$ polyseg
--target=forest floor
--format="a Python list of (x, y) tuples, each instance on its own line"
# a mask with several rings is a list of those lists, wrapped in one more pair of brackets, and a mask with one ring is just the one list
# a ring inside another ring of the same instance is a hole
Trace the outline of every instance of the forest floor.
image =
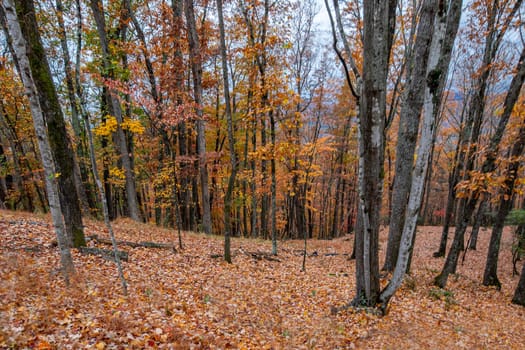
[[(501, 291), (481, 286), (481, 281), (490, 230), (481, 230), (478, 251), (469, 251), (457, 274), (450, 276), (446, 291), (434, 287), (431, 282), (443, 266), (444, 258), (431, 258), (439, 242), (440, 227), (419, 227), (411, 276), (392, 300), (386, 317), (351, 309), (332, 315), (330, 309), (346, 304), (353, 298), (355, 286), (355, 261), (347, 259), (352, 250), (353, 236), (327, 241), (309, 241), (305, 272), (301, 271), (303, 241), (279, 241), (278, 261), (268, 260), (271, 244), (267, 241), (236, 238), (232, 241), (233, 264), (226, 264), (221, 258), (223, 242), (221, 237), (183, 232), (184, 249), (176, 252), (167, 249), (118, 247), (129, 252), (129, 262), (122, 262), (130, 294), (123, 296), (115, 264), (100, 257), (73, 252), (77, 274), (70, 288), (66, 288), (59, 272), (59, 251), (52, 243), (55, 239), (48, 216), (0, 211), (0, 348), (73, 349), (132, 349), (155, 348), (178, 349), (355, 349), (523, 349), (525, 342), (525, 308), (510, 303), (518, 278), (512, 275), (511, 251), (512, 237), (510, 229), (506, 229), (501, 247), (499, 277), (503, 286)], [(177, 236), (175, 231), (123, 220), (113, 223), (118, 240), (136, 241), (175, 242)], [(108, 236), (102, 222), (86, 221), (86, 235)], [(386, 247), (386, 229), (381, 232), (381, 253)], [(101, 248), (110, 249), (109, 245), (97, 244)]]

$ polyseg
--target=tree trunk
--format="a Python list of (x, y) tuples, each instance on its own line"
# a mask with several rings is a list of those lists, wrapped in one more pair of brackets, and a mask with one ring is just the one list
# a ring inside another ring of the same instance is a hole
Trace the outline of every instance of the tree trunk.
[[(109, 167), (111, 163), (111, 156), (108, 150), (109, 142), (108, 137), (102, 135), (101, 139), (102, 157), (103, 161), (102, 178), (104, 186), (104, 193), (105, 193), (108, 206), (109, 215), (111, 220), (115, 219), (117, 216), (117, 212), (115, 203), (114, 198), (113, 188), (110, 182), (109, 175)], [(103, 86), (102, 91), (102, 96), (100, 96), (100, 104), (102, 124), (106, 122), (106, 117), (110, 112), (109, 101), (110, 99), (107, 86)]]
[(57, 174), (46, 129), (43, 111), (40, 105), (36, 82), (40, 76), (33, 77), (28, 52), (30, 50), (29, 43), (35, 40), (40, 42), (40, 38), (38, 30), (32, 33), (35, 36), (30, 40), (26, 41), (18, 21), (15, 6), (12, 0), (4, 0), (0, 7), (1, 11), (0, 16), (5, 17), (9, 33), (11, 37), (15, 54), (19, 63), (20, 74), (29, 99), (30, 107), (33, 117), (33, 122), (39, 146), (44, 168), (46, 188), (54, 227), (60, 252), (60, 258), (63, 272), (66, 284), (69, 284), (70, 277), (74, 272), (74, 266), (68, 243), (68, 239), (65, 233), (65, 226), (59, 198), (59, 190), (57, 180)]
[[(114, 255), (114, 259), (116, 263), (119, 277), (120, 278), (123, 294), (127, 296), (127, 283), (123, 271), (121, 261), (121, 257), (117, 248), (117, 244), (112, 226), (110, 220), (108, 205), (103, 185), (98, 174), (94, 145), (91, 129), (90, 125), (91, 125), (89, 118), (85, 122), (86, 133), (88, 138), (89, 149), (89, 153), (91, 161), (92, 170), (96, 185), (99, 192), (103, 213), (104, 221), (110, 235)], [(85, 114), (86, 118), (87, 114)]]
[(276, 194), (277, 181), (276, 176), (275, 151), (276, 138), (274, 113), (272, 109), (269, 113), (270, 117), (270, 136), (272, 147), (272, 154), (270, 162), (271, 182), (271, 200), (270, 204), (271, 220), (271, 229), (272, 251), (272, 255), (277, 255), (277, 217)]
[[(6, 179), (5, 181), (5, 176), (1, 175), (0, 176), (0, 209), (6, 209), (7, 188)], [(5, 155), (4, 149), (2, 144), (0, 142), (0, 168), (3, 168), (7, 163), (7, 159)]]
[[(413, 52), (410, 56), (408, 82), (401, 110), (396, 157), (395, 174), (392, 199), (392, 210), (389, 221), (390, 227), (385, 262), (383, 269), (387, 271), (392, 271), (396, 265), (401, 237), (404, 225), (405, 211), (410, 190), (414, 156), (418, 135), (421, 112), (424, 100), (425, 89), (420, 88), (425, 85), (425, 80), (429, 80), (429, 83), (436, 84), (434, 77), (430, 81), (430, 69), (427, 69), (427, 65), (434, 27), (433, 23), (437, 5), (435, 1), (423, 1)], [(439, 55), (435, 57), (435, 62), (430, 62), (437, 65)], [(431, 139), (425, 141), (430, 142), (433, 134), (430, 134)]]
[(233, 198), (232, 198), (237, 170), (237, 163), (235, 149), (235, 141), (233, 131), (234, 131), (233, 124), (230, 101), (229, 82), (229, 78), (227, 62), (227, 58), (224, 23), (222, 0), (217, 0), (217, 5), (219, 25), (220, 35), (220, 51), (222, 63), (223, 83), (224, 88), (225, 108), (227, 123), (229, 147), (230, 151), (231, 171), (224, 200), (225, 241), (224, 246), (224, 258), (226, 262), (231, 263), (230, 239), (232, 227), (231, 223), (232, 207)]
[[(254, 238), (258, 237), (260, 235), (260, 231), (258, 228), (257, 202), (257, 193), (256, 170), (256, 162), (254, 158), (250, 162), (250, 166), (252, 178), (250, 188), (252, 197), (251, 200), (251, 237)], [(254, 117), (252, 124), (252, 134), (251, 141), (252, 151), (256, 153), (257, 147), (257, 121)]]
[[(514, 252), (513, 256), (513, 260), (514, 266), (516, 265), (517, 261), (520, 261), (522, 257), (525, 253), (525, 224), (520, 224), (517, 228), (515, 232), (516, 237), (517, 241), (516, 245), (513, 251)], [(522, 209), (520, 210), (523, 210), (523, 206), (522, 204)], [(515, 266), (514, 269), (516, 270)]]
[[(435, 151), (436, 137), (432, 141), (432, 147), (430, 152), (428, 168), (427, 169), (427, 174), (425, 186), (424, 188), (422, 210), (423, 214), (421, 216), (421, 221), (422, 225), (434, 225), (433, 217), (431, 216), (429, 221), (429, 201), (431, 196), (432, 190), (431, 184), (432, 176), (431, 176), (433, 168), (434, 155)], [(439, 127), (439, 125), (436, 125), (436, 131)], [(434, 135), (437, 136), (437, 132), (435, 132)]]
[(487, 257), (483, 280), (483, 285), (488, 286), (495, 286), (499, 291), (501, 288), (501, 284), (497, 276), (498, 260), (502, 233), (506, 216), (512, 207), (512, 199), (502, 200), (493, 226)]
[(86, 153), (84, 149), (84, 143), (82, 139), (82, 135), (79, 106), (75, 92), (73, 69), (68, 47), (66, 32), (63, 16), (63, 5), (61, 0), (56, 0), (56, 13), (59, 29), (60, 42), (64, 61), (64, 71), (66, 79), (66, 84), (67, 94), (69, 101), (71, 113), (71, 120), (75, 137), (75, 141), (77, 145), (76, 151), (77, 157), (72, 157), (74, 162), (73, 167), (76, 189), (78, 194), (80, 206), (84, 215), (90, 215), (88, 199), (85, 188), (83, 183), (81, 174), (86, 174), (87, 170), (84, 164), (80, 160)]
[[(174, 29), (174, 37), (173, 39), (175, 48), (174, 53), (174, 59), (175, 71), (173, 72), (175, 83), (175, 98), (177, 106), (181, 106), (184, 103), (183, 94), (185, 90), (184, 73), (185, 65), (182, 50), (183, 25), (184, 5), (185, 0), (172, 0), (172, 5)], [(181, 174), (180, 183), (180, 188), (173, 193), (178, 196), (179, 208), (178, 210), (181, 214), (181, 227), (186, 230), (190, 230), (191, 214), (190, 216), (191, 188), (191, 177), (189, 174), (189, 167), (186, 160), (182, 160), (179, 165), (180, 169), (179, 173)], [(188, 144), (188, 130), (186, 121), (181, 121), (177, 126), (178, 143), (179, 153), (182, 159), (189, 157)]]
[(336, 180), (335, 200), (332, 225), (331, 230), (331, 237), (336, 237), (340, 235), (339, 228), (341, 222), (340, 218), (344, 217), (343, 216), (343, 211), (344, 203), (343, 205), (344, 186), (342, 186), (343, 178), (342, 180), (344, 162), (344, 158), (348, 150), (348, 142), (351, 125), (352, 117), (349, 115), (345, 122), (343, 129), (343, 133), (341, 143), (342, 145), (338, 149), (336, 157), (335, 182)]
[(523, 264), (520, 279), (516, 288), (512, 301), (512, 303), (520, 305), (525, 306), (525, 264)]
[[(73, 86), (74, 88), (75, 100), (77, 103), (78, 108), (83, 120), (88, 120), (88, 115), (85, 108), (86, 104), (85, 98), (81, 81), (81, 63), (82, 45), (83, 29), (82, 6), (79, 0), (75, 0), (76, 18), (76, 30), (75, 34), (76, 40), (76, 50), (74, 69), (74, 78), (75, 78)], [(87, 197), (88, 208), (97, 208), (96, 189), (93, 189), (89, 178), (90, 173), (87, 166), (82, 162), (82, 158), (79, 154), (78, 160), (80, 162), (80, 177), (84, 184), (84, 191)], [(82, 131), (80, 131), (82, 146), (78, 146), (85, 154), (89, 153), (88, 146), (84, 144), (86, 141)]]
[(360, 98), (359, 147), (359, 162), (360, 202), (362, 221), (361, 230), (356, 233), (358, 237), (356, 251), (356, 271), (362, 270), (364, 279), (358, 277), (356, 303), (368, 306), (375, 306), (379, 300), (379, 265), (378, 252), (380, 215), (382, 195), (384, 148), (384, 132), (386, 109), (386, 85), (389, 53), (388, 49), (389, 27), (389, 0), (375, 0), (364, 2), (364, 36), (363, 40), (364, 50), (363, 83)]
[[(433, 257), (441, 257), (445, 256), (448, 239), (450, 224), (452, 221), (452, 216), (455, 210), (455, 205), (456, 201), (455, 196), (455, 187), (457, 184), (454, 179), (458, 178), (454, 174), (457, 170), (457, 163), (455, 160), (453, 168), (449, 177), (449, 185), (444, 220), (441, 237), (440, 238), (440, 243), (439, 247), (437, 251), (433, 253)], [(458, 146), (456, 150), (456, 155), (458, 155), (459, 149), (459, 140), (458, 142)]]
[(24, 19), (20, 26), (30, 48), (27, 52), (27, 57), (30, 63), (31, 71), (37, 91), (41, 109), (47, 124), (49, 140), (55, 162), (60, 190), (59, 195), (67, 235), (72, 247), (80, 247), (86, 244), (83, 230), (82, 217), (78, 195), (75, 183), (74, 163), (72, 148), (67, 132), (65, 123), (59, 100), (54, 85), (52, 76), (42, 43), (40, 39), (35, 9), (32, 0), (16, 0), (18, 17)]
[[(521, 53), (515, 75), (512, 80), (503, 105), (503, 112), (499, 120), (498, 126), (489, 141), (486, 158), (481, 167), (481, 173), (485, 174), (491, 172), (495, 169), (498, 155), (499, 146), (514, 106), (518, 99), (525, 77), (525, 46)], [(464, 212), (456, 231), (452, 247), (448, 255), (442, 271), (436, 278), (434, 282), (438, 286), (442, 288), (446, 285), (449, 273), (455, 273), (459, 254), (461, 241), (463, 241), (465, 231), (476, 206), (477, 200), (477, 193), (473, 193), (465, 206)]]
[(202, 226), (205, 233), (210, 234), (212, 233), (211, 221), (210, 200), (208, 181), (208, 175), (206, 155), (205, 124), (203, 117), (202, 104), (202, 62), (200, 44), (195, 21), (194, 7), (193, 0), (185, 0), (185, 4), (184, 8), (186, 16), (188, 31), (188, 38), (191, 57), (191, 63), (193, 79), (194, 99), (196, 106), (198, 119), (196, 123), (197, 127), (197, 148), (201, 190), (202, 202), (201, 202), (203, 214), (202, 221)]
[[(268, 215), (269, 197), (267, 191), (268, 174), (267, 173), (267, 165), (268, 161), (265, 159), (261, 159), (261, 172), (262, 176), (261, 181), (261, 189), (263, 189), (261, 196), (260, 203), (261, 208), (260, 213), (260, 237), (264, 239), (268, 239)], [(260, 129), (261, 141), (261, 147), (266, 149), (267, 143), (266, 118), (265, 112), (260, 115), (261, 131)]]
[[(394, 272), (392, 279), (380, 296), (383, 310), (385, 310), (391, 297), (400, 286), (406, 272), (409, 268), (417, 224), (418, 215), (423, 197), (423, 191), (427, 173), (428, 163), (436, 122), (436, 115), (432, 110), (425, 110), (424, 121), (419, 148), (418, 148), (416, 164), (413, 172), (409, 195), (409, 201), (403, 222), (403, 229)], [(441, 45), (443, 41), (446, 28), (441, 20), (445, 17), (445, 12), (439, 12), (434, 24), (434, 20), (438, 5), (437, 0), (425, 0), (422, 5), (421, 12), (414, 49), (414, 60), (424, 67), (420, 70), (411, 70), (408, 96), (413, 95), (417, 101), (416, 105), (421, 109), (413, 112), (418, 114), (423, 106), (423, 99), (427, 102), (438, 99), (440, 95), (439, 87), (443, 82), (444, 78), (428, 79), (439, 63), (441, 55), (437, 54), (429, 60), (429, 54), (442, 53)], [(419, 92), (413, 88), (412, 83), (416, 83), (424, 87), (424, 79), (427, 75), (426, 88)]]
[(478, 237), (480, 228), (485, 214), (488, 201), (487, 199), (483, 199), (479, 205), (475, 220), (472, 229), (471, 235), (469, 239), (468, 245), (468, 249), (472, 250), (476, 250)]
[[(122, 110), (118, 96), (118, 92), (113, 89), (108, 88), (109, 102), (109, 107), (117, 121), (117, 144), (119, 149), (120, 157), (126, 178), (125, 185), (127, 204), (130, 217), (136, 221), (142, 221), (137, 199), (137, 193), (135, 183), (135, 178), (132, 166), (131, 157), (125, 134), (121, 126), (123, 122), (123, 117)], [(104, 72), (103, 76), (107, 78), (112, 78), (111, 74), (112, 70), (110, 53), (102, 2), (99, 0), (91, 0), (90, 5), (96, 22), (102, 53), (103, 68)]]
[[(268, 176), (267, 172), (268, 162), (264, 157), (261, 161), (261, 165), (262, 181), (261, 186), (264, 190), (262, 194), (261, 203), (261, 209), (260, 222), (261, 236), (266, 239), (268, 238), (268, 211), (270, 204), (267, 188)], [(261, 85), (263, 90), (261, 101), (263, 110), (270, 107), (269, 104), (269, 88), (266, 79), (266, 74), (267, 62), (264, 49), (263, 52), (257, 55), (256, 59), (261, 81)], [(265, 48), (268, 27), (269, 9), (270, 5), (269, 0), (264, 0), (264, 13), (261, 25), (260, 26), (260, 47)], [(263, 148), (267, 146), (266, 111), (260, 114), (261, 128), (260, 133), (261, 137), (261, 145)]]
[[(354, 249), (356, 258), (356, 296), (352, 304), (374, 306), (379, 300), (379, 275), (378, 240), (382, 194), (384, 150), (384, 134), (386, 111), (386, 82), (388, 71), (388, 65), (393, 32), (395, 25), (394, 19), (397, 0), (376, 0), (364, 2), (363, 59), (363, 68), (362, 81), (359, 71), (353, 59), (342, 27), (338, 2), (334, 0), (336, 18), (339, 31), (336, 31), (334, 21), (327, 0), (325, 0), (332, 28), (333, 40), (333, 46), (345, 70), (347, 83), (353, 95), (359, 102), (359, 169), (358, 173), (359, 191), (358, 214)], [(347, 66), (347, 62), (337, 47), (337, 32), (344, 44), (351, 70)]]
[[(505, 219), (512, 208), (515, 182), (518, 176), (518, 171), (521, 163), (518, 159), (522, 154), (525, 147), (525, 120), (523, 120), (519, 131), (518, 139), (514, 140), (510, 154), (511, 163), (507, 166), (505, 182), (504, 180), (502, 197), (497, 215), (494, 224), (490, 242), (488, 252), (483, 281), (483, 285), (490, 286), (495, 286), (500, 290), (501, 284), (497, 276), (498, 259), (501, 239)], [(525, 61), (523, 65), (525, 68)]]

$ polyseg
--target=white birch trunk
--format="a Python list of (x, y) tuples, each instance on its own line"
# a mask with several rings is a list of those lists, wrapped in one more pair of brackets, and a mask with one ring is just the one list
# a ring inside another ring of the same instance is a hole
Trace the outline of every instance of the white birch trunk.
[(402, 234), (398, 257), (392, 279), (381, 295), (380, 299), (384, 306), (401, 285), (407, 268), (413, 239), (417, 225), (417, 219), (423, 195), (423, 191), (428, 165), (428, 161), (432, 144), (432, 137), (435, 127), (435, 120), (433, 114), (425, 114), (420, 144), (417, 153), (417, 158), (415, 167), (413, 171), (412, 185), (405, 217), (405, 221)]
[(74, 265), (68, 244), (68, 240), (65, 234), (65, 226), (60, 204), (56, 170), (46, 129), (45, 121), (39, 101), (36, 87), (33, 79), (27, 54), (26, 42), (23, 37), (17, 16), (13, 0), (2, 0), (2, 6), (5, 13), (8, 31), (12, 39), (14, 51), (19, 64), (20, 73), (29, 101), (36, 135), (44, 169), (46, 189), (54, 228), (57, 238), (58, 245), (60, 252), (61, 263), (66, 284), (69, 284), (69, 278), (74, 272)]
[[(386, 308), (388, 301), (401, 285), (405, 275), (410, 257), (411, 250), (417, 224), (418, 215), (423, 197), (424, 187), (428, 166), (429, 157), (432, 147), (432, 142), (435, 130), (437, 113), (433, 110), (439, 105), (434, 100), (437, 96), (431, 90), (429, 86), (425, 86), (423, 109), (423, 122), (415, 167), (412, 174), (412, 181), (407, 208), (405, 213), (405, 217), (397, 261), (392, 278), (380, 297), (382, 303), (382, 307)], [(442, 21), (439, 17), (434, 21), (434, 31), (430, 47), (427, 68), (427, 75), (438, 67), (442, 45), (446, 31), (446, 21)]]
[[(358, 124), (358, 141), (360, 149), (360, 153), (358, 161), (358, 175), (359, 201), (358, 205), (362, 208), (358, 211), (362, 218), (363, 242), (363, 258), (364, 276), (365, 294), (367, 298), (370, 296), (371, 287), (370, 280), (370, 239), (369, 235), (370, 225), (370, 219), (368, 214), (365, 210), (366, 200), (364, 196), (365, 191), (364, 174), (364, 157), (362, 154), (364, 147), (361, 132)], [(360, 121), (357, 122), (360, 124)]]
[(86, 128), (87, 138), (88, 136), (90, 158), (92, 167), (92, 171), (97, 188), (99, 192), (100, 198), (102, 204), (103, 210), (104, 221), (110, 235), (112, 246), (120, 280), (124, 296), (127, 295), (127, 283), (123, 273), (122, 264), (118, 253), (118, 249), (117, 244), (112, 226), (110, 221), (109, 214), (108, 206), (106, 196), (103, 184), (98, 173), (95, 155), (94, 145), (92, 133), (90, 126), (90, 122), (86, 112), (85, 130)]

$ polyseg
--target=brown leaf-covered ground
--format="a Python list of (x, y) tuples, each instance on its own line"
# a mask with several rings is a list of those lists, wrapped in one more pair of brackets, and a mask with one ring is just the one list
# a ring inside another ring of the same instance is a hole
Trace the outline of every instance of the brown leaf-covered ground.
[[(307, 257), (307, 272), (301, 272), (301, 241), (279, 242), (279, 261), (254, 258), (250, 253), (270, 252), (270, 243), (262, 240), (233, 239), (234, 263), (230, 265), (211, 255), (222, 253), (222, 238), (189, 233), (183, 233), (184, 250), (176, 252), (164, 249), (120, 247), (129, 252), (129, 262), (123, 264), (129, 287), (129, 296), (122, 295), (115, 265), (99, 257), (74, 253), (77, 275), (72, 287), (66, 289), (58, 269), (58, 250), (52, 244), (54, 237), (48, 217), (0, 210), (0, 348), (79, 349), (132, 349), (155, 348), (180, 349), (413, 349), (423, 348), (438, 349), (466, 348), (471, 349), (522, 349), (525, 345), (525, 308), (510, 303), (518, 278), (512, 276), (511, 255), (512, 237), (509, 230), (504, 233), (499, 274), (503, 287), (501, 291), (481, 286), (481, 280), (490, 230), (482, 231), (478, 251), (468, 252), (465, 262), (450, 279), (446, 291), (435, 288), (431, 282), (442, 266), (444, 260), (430, 257), (439, 242), (440, 227), (419, 227), (412, 274), (393, 299), (387, 315), (382, 317), (350, 309), (335, 315), (330, 314), (330, 307), (344, 305), (353, 297), (355, 282), (354, 272), (355, 262), (348, 259), (352, 244), (351, 236), (330, 241), (308, 241), (308, 252), (318, 254)], [(172, 242), (177, 239), (174, 231), (122, 220), (114, 224), (118, 240)], [(86, 235), (108, 236), (102, 223), (87, 221)], [(385, 249), (386, 233), (383, 229), (380, 248)]]

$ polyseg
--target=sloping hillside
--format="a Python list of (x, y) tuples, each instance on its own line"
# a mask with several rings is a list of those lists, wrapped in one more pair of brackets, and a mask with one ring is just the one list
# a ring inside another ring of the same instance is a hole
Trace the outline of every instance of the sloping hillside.
[[(233, 239), (234, 264), (228, 265), (221, 260), (222, 238), (183, 232), (184, 250), (176, 250), (123, 246), (118, 247), (129, 252), (129, 261), (122, 263), (129, 286), (129, 296), (122, 296), (115, 264), (98, 256), (73, 253), (77, 274), (72, 287), (66, 288), (57, 269), (59, 265), (57, 248), (53, 245), (54, 237), (48, 217), (0, 210), (0, 348), (77, 349), (81, 348), (116, 349), (168, 348), (173, 349), (244, 349), (441, 348), (522, 348), (525, 343), (525, 308), (509, 304), (518, 278), (512, 276), (510, 249), (512, 238), (509, 232), (505, 233), (502, 247), (500, 277), (503, 284), (502, 291), (482, 287), (480, 283), (490, 231), (482, 231), (478, 251), (468, 253), (465, 262), (451, 279), (447, 290), (439, 290), (430, 283), (442, 266), (444, 260), (430, 258), (439, 240), (440, 228), (424, 227), (419, 229), (412, 275), (394, 298), (385, 317), (349, 310), (331, 316), (330, 309), (348, 302), (354, 294), (354, 262), (348, 259), (353, 240), (351, 236), (337, 240), (308, 242), (307, 271), (301, 272), (303, 242), (296, 241), (280, 242), (277, 259), (266, 254), (272, 249), (268, 241)], [(132, 241), (176, 242), (176, 232), (124, 220), (114, 223), (118, 240)], [(87, 221), (85, 234), (107, 237), (103, 223)], [(90, 240), (89, 246), (109, 249), (110, 246)], [(382, 232), (382, 249), (386, 246), (386, 232)]]

